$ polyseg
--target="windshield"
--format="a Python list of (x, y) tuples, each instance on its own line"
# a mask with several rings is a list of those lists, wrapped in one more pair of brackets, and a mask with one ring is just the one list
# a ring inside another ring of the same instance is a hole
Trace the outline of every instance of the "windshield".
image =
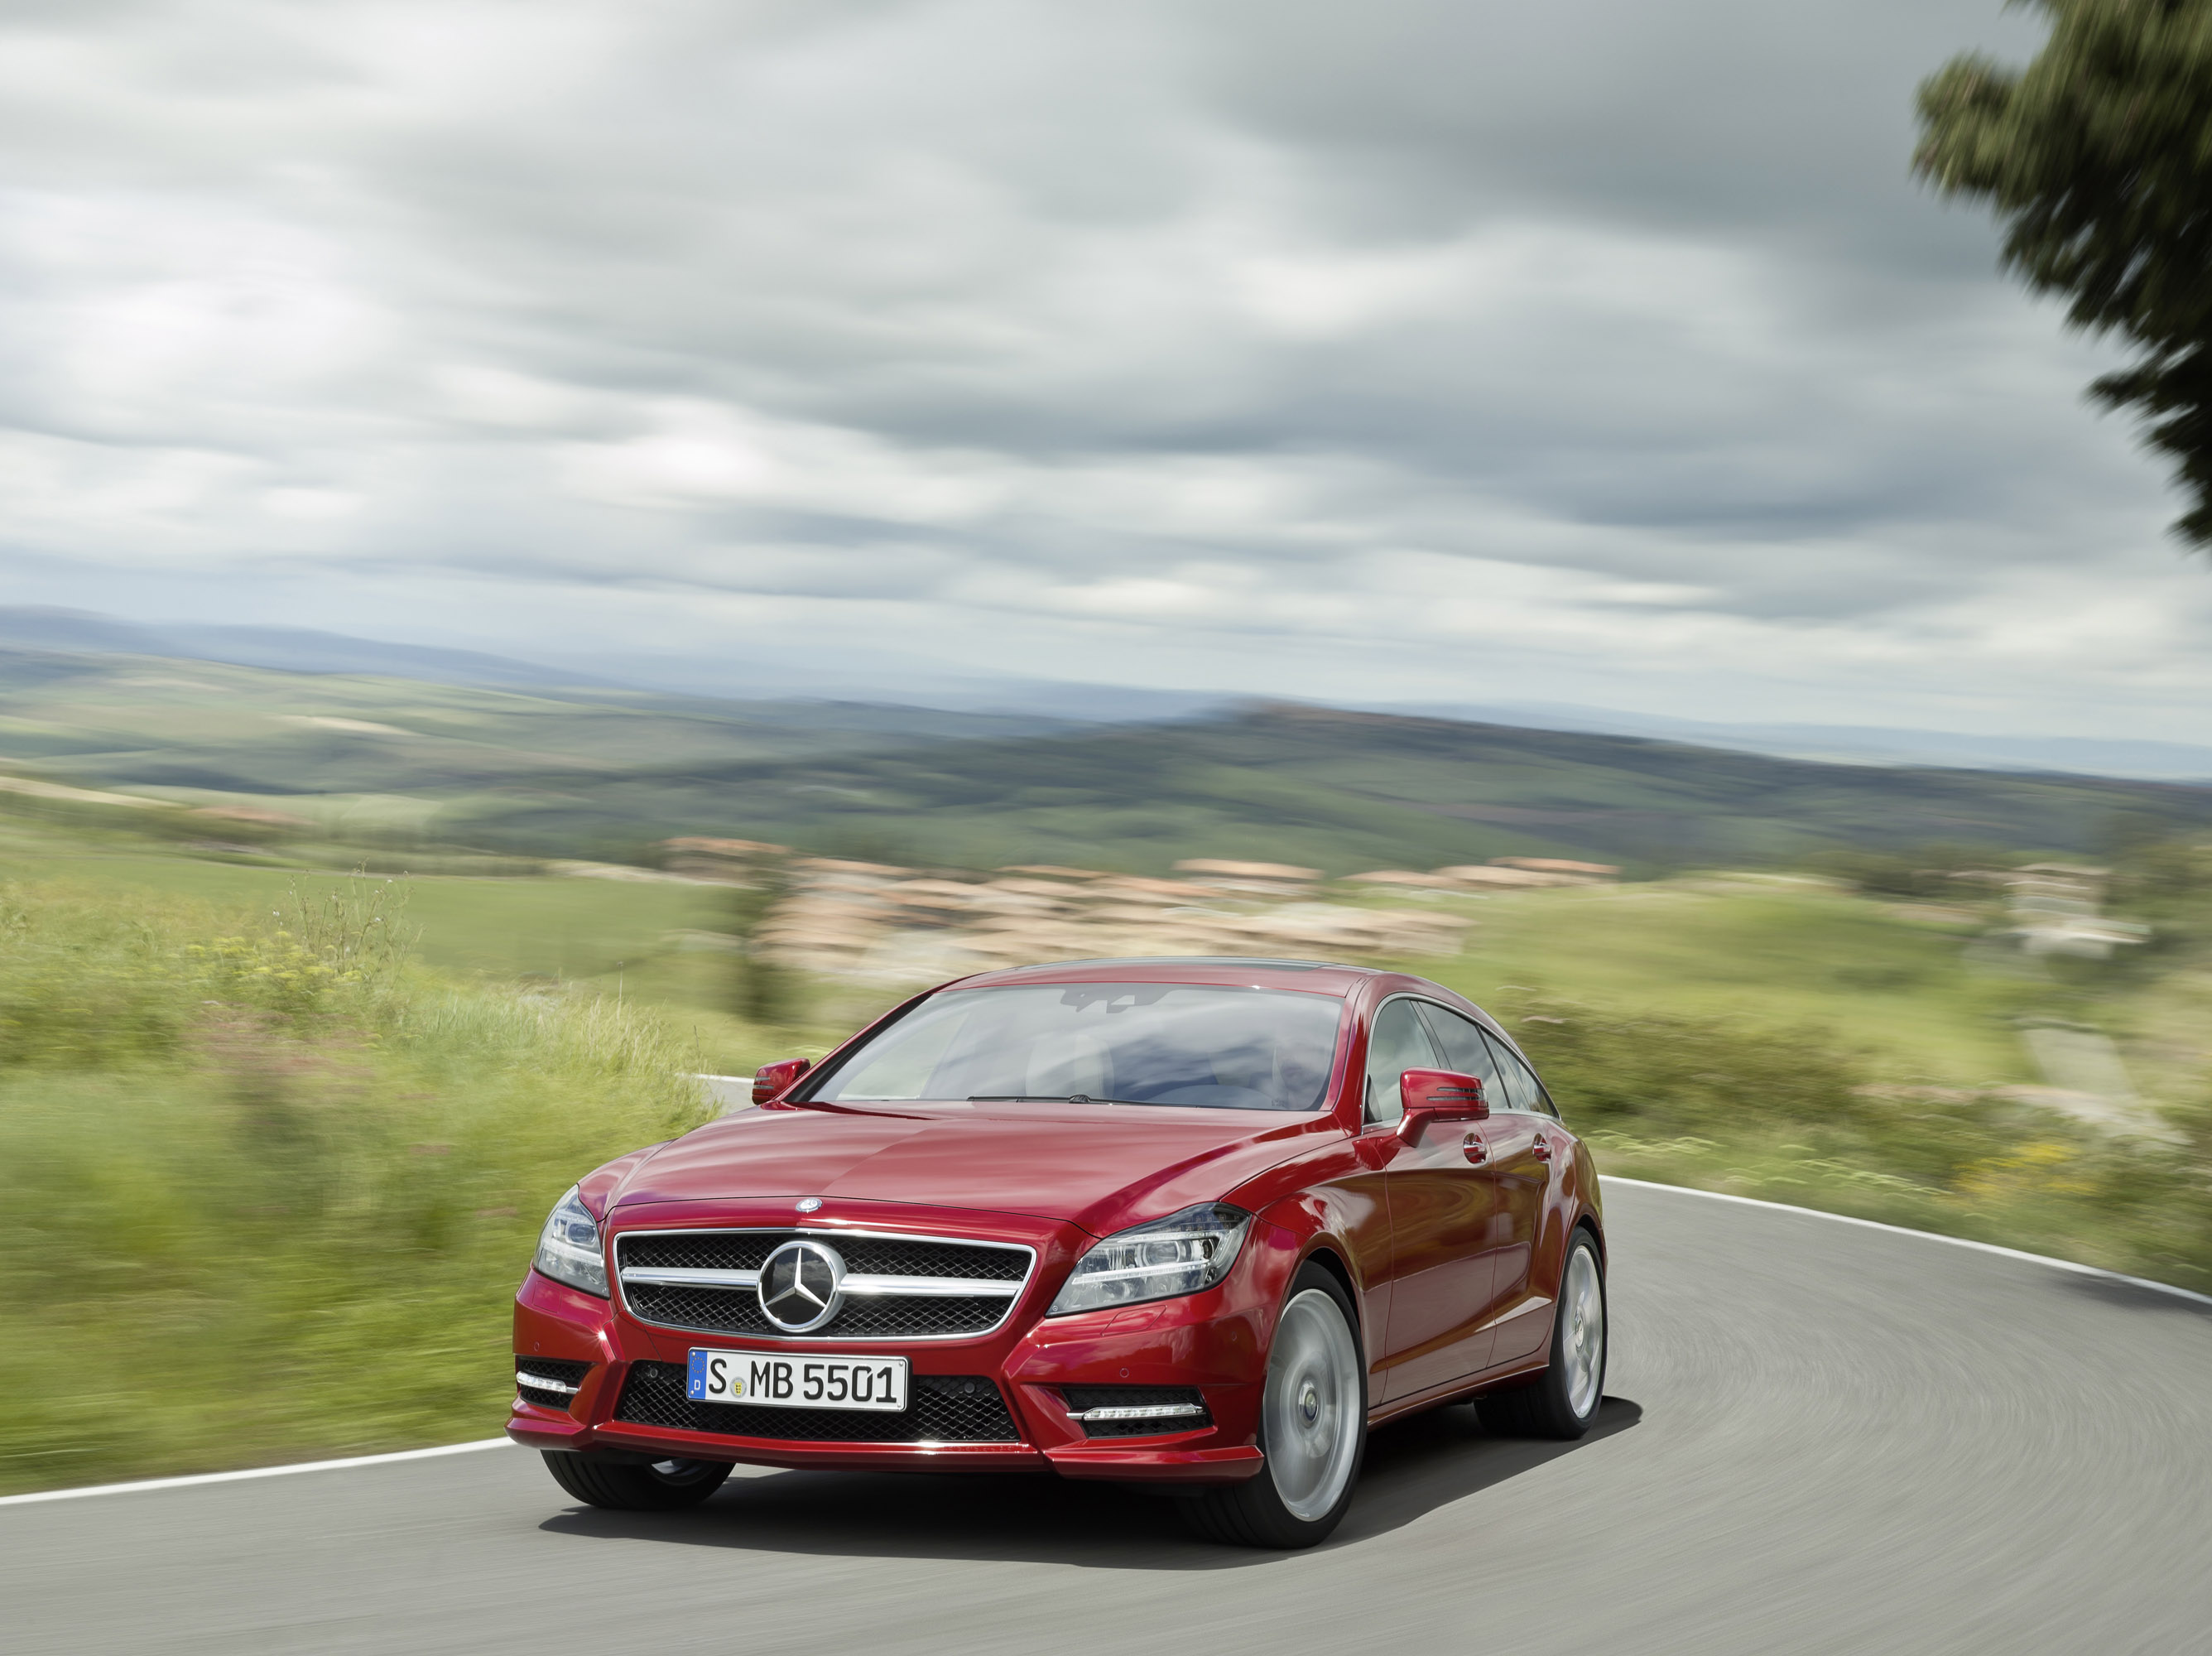
[(1143, 983), (1083, 983), (952, 990), (932, 997), (852, 1053), (799, 1096), (821, 1101), (1078, 1099), (1081, 1101), (1304, 1111), (1322, 1106), (1344, 1003), (1332, 996), (1254, 989)]

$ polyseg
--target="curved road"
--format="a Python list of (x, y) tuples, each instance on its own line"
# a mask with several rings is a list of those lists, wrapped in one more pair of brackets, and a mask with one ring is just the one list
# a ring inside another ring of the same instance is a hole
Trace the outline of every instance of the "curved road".
[(1115, 1653), (1418, 1650), (1539, 1653), (2179, 1652), (2212, 1650), (2212, 1306), (1917, 1238), (1650, 1187), (1608, 1187), (1617, 1346), (1601, 1428), (1571, 1447), (1486, 1440), (1466, 1409), (1443, 1410), (1376, 1434), (1358, 1503), (1328, 1548), (1289, 1556), (1216, 1549), (1184, 1539), (1162, 1501), (1059, 1482), (741, 1470), (714, 1502), (690, 1515), (611, 1514), (568, 1506), (532, 1456), (514, 1449), (240, 1482), (0, 1507), (0, 1641), (10, 1652), (513, 1652)]

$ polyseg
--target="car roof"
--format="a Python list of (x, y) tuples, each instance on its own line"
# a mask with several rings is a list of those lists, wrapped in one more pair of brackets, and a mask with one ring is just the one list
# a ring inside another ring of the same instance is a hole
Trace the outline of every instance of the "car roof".
[(1373, 969), (1329, 962), (1243, 957), (1135, 957), (1060, 961), (994, 971), (958, 981), (959, 988), (1107, 981), (1181, 983), (1278, 989), (1344, 997), (1364, 980), (1391, 975)]

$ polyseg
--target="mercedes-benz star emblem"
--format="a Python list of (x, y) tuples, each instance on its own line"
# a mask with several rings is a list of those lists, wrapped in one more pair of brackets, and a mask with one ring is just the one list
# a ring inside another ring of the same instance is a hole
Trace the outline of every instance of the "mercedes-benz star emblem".
[(795, 1204), (797, 1211), (803, 1213), (811, 1213), (819, 1209), (823, 1205), (822, 1198), (816, 1196), (809, 1196), (799, 1200)]
[(835, 1250), (822, 1242), (796, 1239), (774, 1249), (761, 1269), (757, 1294), (763, 1313), (776, 1328), (787, 1333), (804, 1333), (822, 1327), (834, 1318), (841, 1305), (845, 1264)]

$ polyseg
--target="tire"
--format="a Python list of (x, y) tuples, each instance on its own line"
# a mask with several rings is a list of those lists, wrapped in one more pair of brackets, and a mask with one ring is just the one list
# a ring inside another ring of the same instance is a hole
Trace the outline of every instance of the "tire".
[(1258, 1440), (1266, 1458), (1259, 1473), (1238, 1484), (1214, 1487), (1181, 1504), (1197, 1534), (1220, 1543), (1277, 1549), (1304, 1549), (1324, 1540), (1337, 1526), (1352, 1501), (1367, 1440), (1367, 1375), (1354, 1310), (1343, 1288), (1329, 1272), (1309, 1263), (1295, 1277), (1276, 1324), (1265, 1384)]
[(733, 1467), (726, 1462), (674, 1459), (650, 1464), (610, 1461), (587, 1452), (545, 1452), (543, 1457), (553, 1478), (568, 1494), (591, 1506), (616, 1510), (672, 1510), (696, 1506), (713, 1495), (730, 1476)]
[(1476, 1398), (1476, 1406), (1482, 1426), (1494, 1434), (1572, 1440), (1585, 1435), (1601, 1405), (1609, 1340), (1603, 1272), (1595, 1241), (1589, 1231), (1578, 1228), (1571, 1238), (1563, 1267), (1547, 1367), (1533, 1383)]

